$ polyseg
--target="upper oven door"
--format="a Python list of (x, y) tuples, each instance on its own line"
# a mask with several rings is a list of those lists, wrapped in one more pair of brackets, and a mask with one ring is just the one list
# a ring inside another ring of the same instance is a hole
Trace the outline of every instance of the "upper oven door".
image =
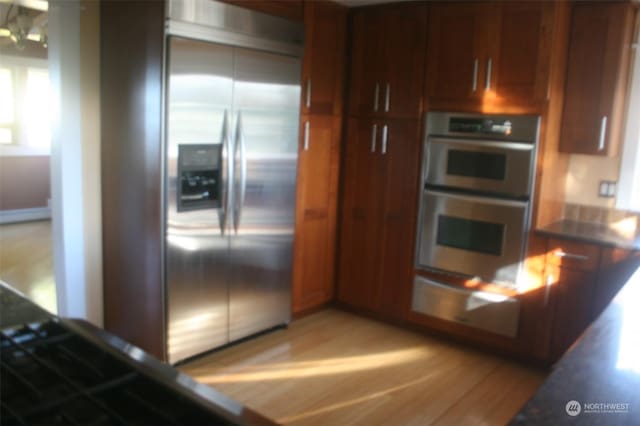
[(531, 192), (535, 154), (534, 149), (534, 144), (530, 143), (435, 137), (431, 136), (427, 141), (425, 148), (425, 184), (459, 188), (507, 195), (515, 197), (529, 197)]
[(425, 190), (423, 194), (418, 242), (418, 267), (433, 268), (478, 277), (489, 282), (517, 283), (526, 241), (528, 217), (528, 202), (506, 200), (449, 193), (443, 191)]

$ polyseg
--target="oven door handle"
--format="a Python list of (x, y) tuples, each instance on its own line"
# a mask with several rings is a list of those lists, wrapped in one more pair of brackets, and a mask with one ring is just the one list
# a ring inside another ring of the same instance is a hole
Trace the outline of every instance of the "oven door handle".
[(486, 204), (509, 207), (526, 208), (528, 207), (529, 203), (528, 201), (510, 200), (488, 196), (481, 196), (461, 194), (438, 190), (428, 189), (425, 188), (423, 192), (425, 195), (429, 195), (454, 199), (457, 199), (470, 202), (476, 202)]
[(488, 140), (479, 140), (457, 139), (451, 138), (429, 137), (428, 143), (446, 145), (460, 145), (484, 148), (482, 147), (491, 148), (499, 148), (504, 150), (525, 151), (533, 151), (535, 144), (523, 142), (512, 142)]

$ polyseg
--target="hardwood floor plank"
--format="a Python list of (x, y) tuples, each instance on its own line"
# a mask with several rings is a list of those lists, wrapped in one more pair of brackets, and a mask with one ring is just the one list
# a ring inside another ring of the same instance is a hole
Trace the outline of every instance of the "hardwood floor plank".
[(292, 425), (387, 425), (464, 424), (493, 424), (506, 422), (534, 392), (545, 377), (545, 373), (484, 353), (334, 309), (327, 309), (293, 322), (286, 330), (279, 330), (211, 354), (181, 366), (181, 370), (203, 383), (210, 385), (280, 423)]
[(0, 279), (24, 294), (39, 305), (53, 313), (57, 312), (56, 294), (53, 269), (53, 262), (51, 228), (51, 220), (35, 221), (0, 225)]

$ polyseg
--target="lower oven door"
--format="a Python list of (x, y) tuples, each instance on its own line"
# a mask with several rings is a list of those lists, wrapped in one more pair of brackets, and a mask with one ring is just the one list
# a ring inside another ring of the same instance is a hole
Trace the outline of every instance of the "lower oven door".
[(524, 256), (528, 225), (528, 202), (459, 194), (426, 189), (423, 193), (418, 241), (418, 267), (431, 268), (477, 277), (489, 282), (517, 283)]

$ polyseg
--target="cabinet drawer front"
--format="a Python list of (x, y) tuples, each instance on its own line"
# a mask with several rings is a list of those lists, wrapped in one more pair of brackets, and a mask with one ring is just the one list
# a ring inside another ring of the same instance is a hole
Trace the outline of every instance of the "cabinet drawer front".
[(473, 291), (440, 284), (422, 277), (416, 276), (414, 280), (413, 288), (412, 311), (459, 323), (468, 326), (511, 337), (517, 337), (520, 311), (520, 303), (517, 299), (497, 294), (478, 291)]
[(597, 269), (600, 256), (600, 248), (596, 246), (572, 241), (550, 239), (548, 243), (547, 258), (547, 263), (553, 265), (575, 269), (586, 271), (593, 271)]

